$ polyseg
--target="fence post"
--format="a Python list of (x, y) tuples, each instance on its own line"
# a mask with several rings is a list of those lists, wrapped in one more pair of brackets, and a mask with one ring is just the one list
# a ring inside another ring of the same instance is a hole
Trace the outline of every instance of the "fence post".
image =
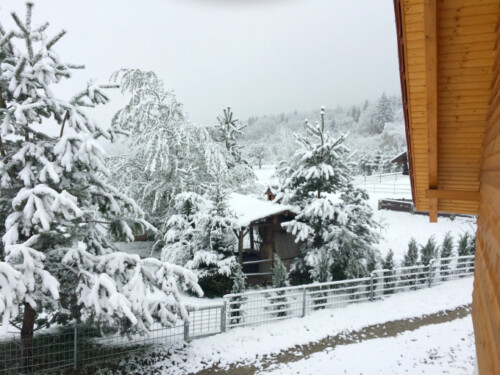
[(77, 365), (78, 357), (78, 347), (77, 343), (78, 337), (77, 330), (78, 332), (77, 325), (75, 322), (74, 329), (74, 351), (73, 366), (74, 370), (77, 370), (78, 364)]
[[(188, 321), (184, 321), (184, 341), (188, 341), (189, 339), (189, 330), (190, 322)], [(189, 310), (187, 310), (188, 314), (189, 316)]]
[(221, 332), (226, 332), (226, 320), (227, 306), (227, 302), (224, 298), (222, 309), (221, 307)]
[(307, 290), (304, 286), (303, 291), (303, 300), (302, 313), (302, 317), (305, 317), (306, 315), (306, 306), (307, 308), (306, 301), (307, 294)]
[(370, 275), (370, 301), (373, 301), (374, 299), (374, 284), (373, 275), (375, 271), (372, 271)]
[(428, 282), (428, 286), (431, 287), (432, 285), (433, 272), (433, 268), (435, 260), (436, 259), (432, 259), (429, 264), (429, 269)]

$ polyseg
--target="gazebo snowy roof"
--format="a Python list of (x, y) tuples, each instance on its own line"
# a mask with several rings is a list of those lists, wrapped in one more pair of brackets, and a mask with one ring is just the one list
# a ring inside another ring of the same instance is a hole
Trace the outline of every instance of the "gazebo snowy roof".
[(251, 196), (233, 193), (229, 196), (228, 203), (230, 208), (237, 214), (239, 227), (248, 227), (251, 223), (273, 216), (286, 212), (292, 212), (292, 206), (279, 204), (271, 201), (266, 201)]

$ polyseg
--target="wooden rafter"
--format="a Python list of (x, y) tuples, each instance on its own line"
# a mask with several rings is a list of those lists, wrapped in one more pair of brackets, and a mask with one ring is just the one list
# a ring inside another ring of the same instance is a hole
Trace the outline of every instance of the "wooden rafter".
[[(426, 104), (427, 114), (428, 140), (429, 182), (429, 189), (433, 190), (438, 188), (438, 146), (437, 101), (437, 29), (436, 25), (437, 15), (437, 5), (435, 0), (424, 0), (424, 21), (425, 43), (426, 88), (426, 94), (427, 100)], [(437, 222), (438, 200), (437, 196), (429, 199), (429, 214), (431, 222)]]
[(426, 198), (431, 199), (446, 199), (451, 200), (470, 201), (474, 201), (478, 202), (480, 196), (479, 192), (467, 191), (460, 191), (444, 190), (430, 189), (425, 192)]

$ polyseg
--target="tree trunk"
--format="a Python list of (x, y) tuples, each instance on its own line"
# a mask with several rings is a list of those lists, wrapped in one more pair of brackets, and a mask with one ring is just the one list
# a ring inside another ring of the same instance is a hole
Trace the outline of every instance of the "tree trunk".
[(259, 169), (261, 169), (262, 161), (263, 160), (259, 159)]
[(21, 348), (22, 366), (27, 369), (31, 368), (33, 364), (33, 335), (36, 316), (36, 311), (32, 308), (30, 304), (24, 302), (24, 313), (22, 326), (21, 331)]

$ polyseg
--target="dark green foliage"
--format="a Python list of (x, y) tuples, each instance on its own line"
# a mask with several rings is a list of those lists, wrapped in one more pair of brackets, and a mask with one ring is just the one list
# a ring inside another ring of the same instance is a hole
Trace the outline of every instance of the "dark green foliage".
[(272, 276), (273, 283), (273, 287), (276, 288), (280, 288), (289, 286), (289, 275), (286, 267), (281, 260), (277, 254), (274, 255), (273, 272), (273, 278)]
[(295, 286), (300, 285), (309, 284), (313, 282), (312, 278), (310, 274), (305, 268), (306, 267), (297, 267), (293, 269), (292, 269), (289, 274), (290, 285)]
[(224, 275), (220, 274), (210, 274), (199, 279), (199, 284), (204, 292), (204, 296), (210, 298), (220, 297), (231, 292), (233, 285), (233, 280), (231, 276)]
[(453, 256), (453, 252), (454, 246), (453, 239), (450, 232), (447, 232), (443, 240), (443, 242), (441, 246), (441, 257), (444, 258), (452, 257)]
[[(233, 271), (233, 285), (230, 293), (237, 294), (245, 292), (245, 283), (246, 277), (243, 272), (241, 265), (238, 264), (235, 271)], [(231, 302), (239, 302), (237, 303), (231, 303), (231, 310), (239, 310), (244, 302), (246, 301), (246, 297), (240, 296), (231, 298)], [(231, 324), (236, 324), (241, 322), (244, 311), (231, 311)]]
[(392, 270), (395, 268), (394, 255), (394, 253), (391, 248), (384, 259), (382, 267), (384, 268), (382, 269)]
[[(274, 255), (273, 272), (273, 288), (281, 288), (289, 286), (288, 273), (286, 267), (280, 259), (277, 254)], [(289, 307), (287, 303), (286, 292), (284, 291), (277, 291), (273, 297), (280, 297), (278, 298), (271, 298), (270, 301), (273, 310), (277, 312), (276, 316), (280, 317), (288, 315), (286, 311)]]
[(419, 256), (418, 245), (415, 239), (413, 238), (412, 237), (408, 245), (408, 249), (405, 255), (404, 256), (403, 266), (405, 267), (409, 267), (417, 265), (419, 261)]
[[(382, 265), (383, 269), (388, 271), (384, 271), (384, 289), (389, 289), (393, 288), (395, 284), (394, 283), (394, 270), (395, 266), (394, 257), (394, 253), (391, 248), (387, 254), (383, 261)], [(394, 290), (385, 290), (383, 294), (389, 294), (394, 292)]]
[(433, 235), (428, 240), (425, 246), (421, 246), (420, 249), (421, 259), (421, 263), (426, 266), (429, 265), (431, 260), (438, 257), (439, 255), (439, 248)]
[(476, 236), (472, 236), (469, 232), (464, 232), (459, 238), (457, 245), (458, 255), (460, 256), (473, 255), (475, 252), (475, 246)]

